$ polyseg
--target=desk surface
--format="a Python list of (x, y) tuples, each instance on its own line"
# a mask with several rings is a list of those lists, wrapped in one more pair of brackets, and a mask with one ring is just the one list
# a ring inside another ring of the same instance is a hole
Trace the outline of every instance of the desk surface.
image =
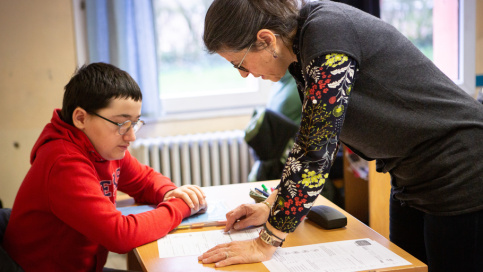
[[(327, 230), (323, 229), (309, 220), (306, 220), (300, 224), (296, 231), (287, 237), (283, 247), (287, 247), (355, 239), (369, 238), (374, 240), (410, 262), (413, 265), (381, 269), (377, 269), (377, 271), (402, 271), (427, 272), (427, 266), (423, 263), (388, 240), (334, 204), (320, 195), (314, 205), (325, 205), (334, 207), (343, 213), (347, 216), (347, 226), (340, 229)], [(215, 269), (213, 264), (206, 265), (199, 263), (196, 256), (191, 256), (168, 258), (161, 259), (158, 252), (157, 241), (155, 241), (139, 247), (133, 251), (136, 256), (144, 271), (152, 272), (157, 271), (264, 271), (269, 271), (262, 263), (236, 265)], [(262, 183), (271, 187), (275, 187), (279, 181), (264, 182), (237, 184), (208, 187), (203, 188), (208, 197), (221, 197), (227, 200), (230, 210), (242, 203), (255, 203), (248, 195), (249, 188), (260, 187)], [(223, 227), (208, 227), (200, 229), (176, 230), (170, 233), (180, 233), (223, 229)]]

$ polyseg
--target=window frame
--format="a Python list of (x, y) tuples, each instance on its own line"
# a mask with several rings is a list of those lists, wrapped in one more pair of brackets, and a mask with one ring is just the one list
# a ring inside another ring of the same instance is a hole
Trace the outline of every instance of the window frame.
[(459, 27), (458, 25), (459, 33), (459, 79), (455, 83), (466, 92), (474, 97), (476, 90), (475, 62), (476, 48), (476, 0), (459, 0)]
[(267, 103), (270, 91), (271, 82), (265, 81), (260, 79), (256, 79), (250, 76), (248, 86), (251, 91), (245, 92), (231, 92), (227, 94), (219, 94), (185, 97), (167, 98), (161, 99), (162, 106), (162, 110), (165, 116), (193, 114), (199, 116), (216, 115), (216, 112), (224, 111), (226, 115), (226, 110), (232, 111), (235, 113), (252, 113), (254, 107), (263, 106)]

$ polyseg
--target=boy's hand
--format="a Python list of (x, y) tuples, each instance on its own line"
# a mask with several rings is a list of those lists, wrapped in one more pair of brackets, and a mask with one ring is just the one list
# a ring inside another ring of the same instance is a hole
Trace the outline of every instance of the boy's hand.
[(164, 201), (166, 201), (172, 198), (179, 198), (184, 200), (187, 205), (191, 208), (191, 215), (199, 213), (204, 213), (207, 209), (206, 196), (199, 186), (193, 185), (184, 185), (168, 192), (165, 194)]

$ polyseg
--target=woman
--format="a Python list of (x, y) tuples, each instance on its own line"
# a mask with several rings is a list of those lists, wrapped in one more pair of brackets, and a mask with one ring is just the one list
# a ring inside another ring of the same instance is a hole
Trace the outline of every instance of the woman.
[(280, 80), (287, 68), (296, 80), (303, 102), (301, 126), (294, 147), (289, 156), (278, 189), (265, 204), (243, 205), (228, 213), (226, 231), (264, 224), (264, 229), (258, 239), (219, 245), (198, 258), (205, 263), (215, 263), (219, 266), (268, 260), (289, 233), (293, 232), (308, 212), (322, 189), (340, 142), (365, 159), (376, 160), (377, 171), (391, 174), (390, 240), (427, 264), (430, 271), (476, 271), (483, 266), (483, 192), (482, 169), (476, 165), (483, 150), (483, 106), (459, 88), (401, 34), (393, 27), (377, 18), (349, 6), (328, 1), (302, 3), (292, 0), (215, 0), (208, 11), (205, 20), (204, 42), (210, 52), (219, 54), (234, 65), (243, 77), (250, 75), (274, 81)]

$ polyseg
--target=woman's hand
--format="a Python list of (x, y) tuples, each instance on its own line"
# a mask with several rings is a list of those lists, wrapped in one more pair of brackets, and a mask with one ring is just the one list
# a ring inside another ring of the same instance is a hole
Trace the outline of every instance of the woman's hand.
[(256, 204), (243, 204), (234, 209), (226, 214), (227, 221), (226, 226), (224, 231), (227, 232), (232, 228), (236, 230), (243, 229), (252, 226), (257, 226), (262, 224), (266, 222), (268, 218), (270, 210), (268, 206), (262, 203)]
[(184, 200), (187, 205), (191, 208), (191, 215), (199, 213), (204, 213), (207, 209), (206, 196), (199, 186), (193, 185), (185, 185), (172, 190), (167, 192), (164, 197), (164, 202), (172, 198), (179, 198)]
[(267, 244), (259, 238), (254, 238), (256, 239), (241, 241), (235, 241), (228, 243), (218, 245), (199, 256), (198, 260), (205, 264), (210, 263), (215, 263), (215, 267), (222, 267), (235, 264), (252, 263), (266, 261), (270, 259), (277, 248)]

